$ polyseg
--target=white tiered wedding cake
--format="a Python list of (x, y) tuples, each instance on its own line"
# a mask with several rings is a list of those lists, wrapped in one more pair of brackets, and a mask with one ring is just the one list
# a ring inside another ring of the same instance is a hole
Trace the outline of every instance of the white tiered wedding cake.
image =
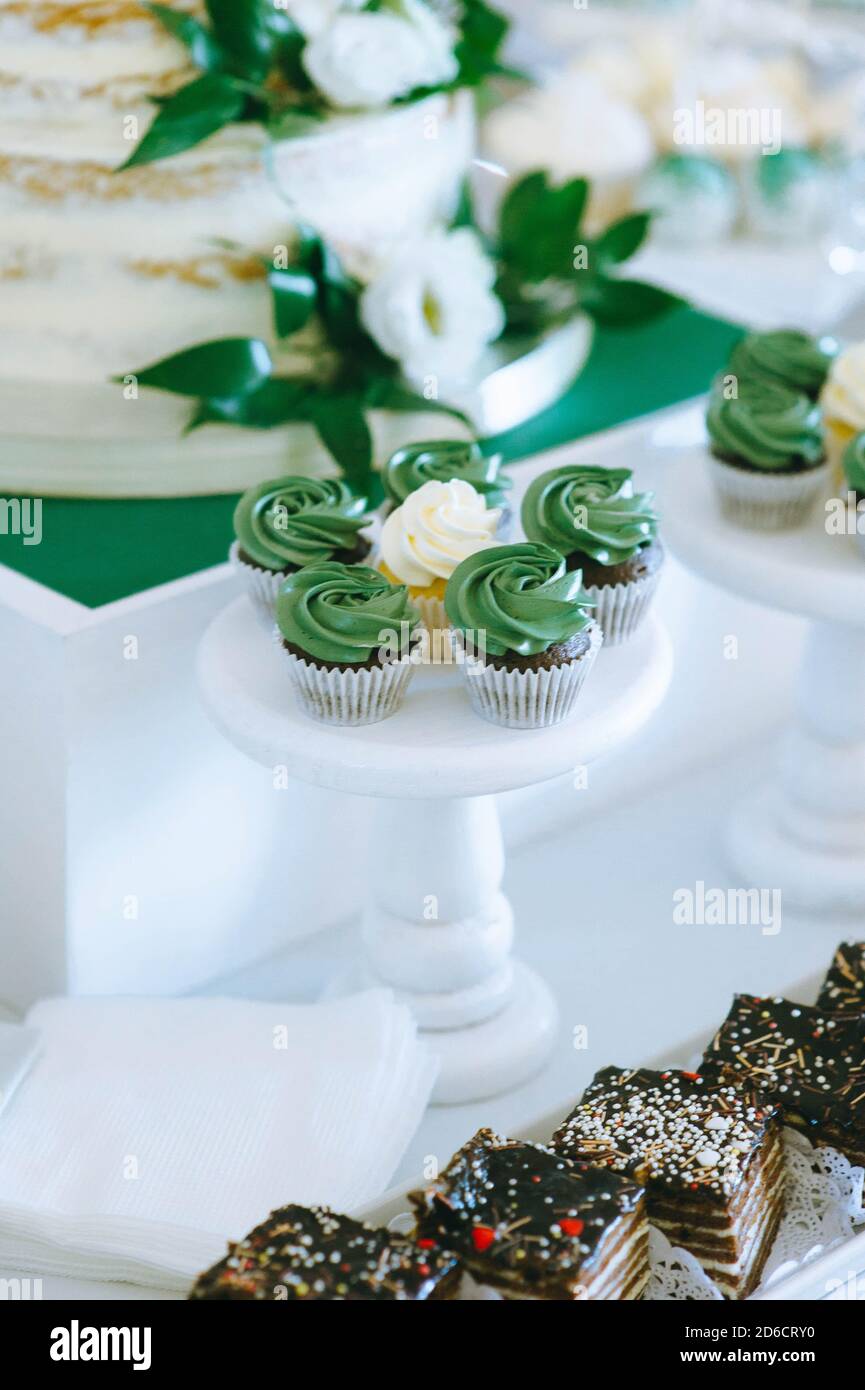
[[(118, 171), (159, 110), (148, 98), (166, 98), (196, 77), (187, 48), (139, 0), (0, 0), (0, 488), (87, 495), (159, 495), (234, 490), (264, 476), (311, 464), (322, 448), (306, 423), (257, 432), (212, 425), (184, 438), (189, 401), (150, 390), (131, 400), (111, 378), (208, 339), (239, 335), (272, 340), (271, 309), (263, 266), (301, 221), (316, 227), (360, 280), (368, 279), (400, 243), (428, 232), (452, 214), (474, 147), (473, 109), (469, 94), (453, 89), (367, 111), (333, 109), (308, 133), (272, 143), (255, 121), (232, 124), (172, 157)], [(373, 414), (374, 435), (380, 451), (425, 428), (414, 416)], [(285, 0), (276, 8), (319, 11), (336, 8), (329, 0)], [(205, 13), (190, 0), (171, 7), (190, 16)], [(461, 428), (437, 415), (435, 433)]]

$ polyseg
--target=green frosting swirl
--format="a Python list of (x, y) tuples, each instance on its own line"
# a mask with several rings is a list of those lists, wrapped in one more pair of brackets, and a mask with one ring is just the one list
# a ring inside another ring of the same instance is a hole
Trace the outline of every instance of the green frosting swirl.
[(762, 376), (816, 397), (824, 384), (832, 362), (838, 351), (838, 344), (832, 338), (824, 337), (818, 340), (800, 330), (778, 330), (764, 333), (757, 332), (749, 334), (736, 345), (729, 360), (729, 370), (744, 382), (754, 376)]
[(815, 466), (823, 460), (825, 449), (820, 407), (802, 393), (763, 377), (740, 381), (737, 398), (727, 398), (723, 378), (717, 380), (710, 394), (706, 423), (711, 442), (722, 454), (743, 460), (757, 468), (768, 471), (787, 470), (796, 465)]
[(430, 480), (448, 483), (455, 478), (468, 482), (484, 496), (489, 507), (502, 506), (512, 485), (511, 479), (501, 475), (501, 455), (485, 457), (476, 441), (435, 440), (415, 443), (400, 449), (389, 459), (383, 474), (383, 484), (388, 498), (396, 505), (401, 505), (408, 496)]
[(309, 565), (289, 575), (281, 586), (275, 607), (278, 629), (287, 641), (320, 661), (345, 665), (366, 663), (382, 646), (406, 654), (420, 618), (409, 600), (407, 586), (391, 585), (380, 572), (366, 566), (327, 561)]
[(531, 541), (552, 546), (567, 556), (579, 550), (604, 566), (623, 564), (657, 536), (659, 519), (652, 493), (633, 494), (630, 485), (632, 475), (629, 470), (598, 467), (566, 466), (543, 474), (531, 483), (524, 498), (521, 515), (524, 532)]
[(566, 571), (563, 556), (548, 545), (528, 542), (496, 547), (474, 553), (459, 564), (447, 584), (444, 604), (453, 627), (472, 635), (478, 647), (484, 641), (487, 653), (498, 657), (510, 651), (525, 656), (537, 654), (585, 629), (592, 617), (586, 609), (595, 606), (582, 588), (581, 571)]
[(865, 431), (854, 436), (846, 447), (843, 457), (843, 466), (846, 479), (849, 487), (858, 493), (865, 495)]
[(360, 530), (370, 519), (365, 515), (366, 499), (355, 495), (342, 481), (289, 476), (260, 484), (244, 493), (234, 512), (234, 528), (240, 547), (255, 564), (274, 571), (298, 567), (330, 559), (335, 552), (357, 548)]

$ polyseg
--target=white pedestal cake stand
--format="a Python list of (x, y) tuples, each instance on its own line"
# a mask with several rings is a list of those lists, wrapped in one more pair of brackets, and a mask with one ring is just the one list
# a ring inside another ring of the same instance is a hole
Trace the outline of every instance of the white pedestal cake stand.
[[(442, 1063), (434, 1099), (444, 1104), (485, 1098), (516, 1086), (539, 1069), (551, 1049), (556, 1027), (556, 1006), (543, 980), (511, 957), (512, 910), (501, 890), (504, 855), (494, 794), (546, 781), (588, 764), (638, 730), (662, 701), (673, 671), (670, 644), (663, 627), (653, 618), (629, 644), (600, 654), (572, 721), (548, 730), (525, 732), (498, 728), (473, 715), (457, 669), (422, 667), (414, 674), (404, 706), (386, 722), (354, 729), (318, 724), (297, 709), (282, 656), (262, 631), (245, 597), (216, 617), (202, 640), (198, 661), (200, 687), (210, 715), (223, 734), (249, 757), (317, 786), (374, 798), (369, 891), (361, 925), (367, 963), (350, 984), (387, 983), (409, 1004)], [(334, 848), (339, 849), (339, 825), (334, 825)]]
[(753, 886), (781, 889), (786, 904), (808, 911), (858, 912), (865, 908), (865, 563), (853, 536), (828, 534), (824, 509), (819, 504), (806, 526), (780, 533), (751, 532), (725, 520), (718, 509), (704, 458), (689, 455), (672, 466), (663, 491), (664, 533), (676, 553), (694, 572), (744, 597), (811, 620), (800, 674), (795, 721), (783, 735), (777, 776), (773, 782), (747, 797), (734, 811), (728, 842), (735, 866)]

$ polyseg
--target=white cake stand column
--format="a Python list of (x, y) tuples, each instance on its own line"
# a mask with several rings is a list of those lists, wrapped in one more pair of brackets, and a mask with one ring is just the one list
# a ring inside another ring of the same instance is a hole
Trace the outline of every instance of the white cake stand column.
[[(512, 959), (513, 911), (501, 888), (504, 852), (495, 800), (488, 797), (444, 801), (379, 801), (374, 807), (370, 894), (363, 918), (363, 936), (370, 977), (391, 985), (409, 1007), (442, 1060), (437, 1100), (453, 1104), (508, 1089), (536, 1072), (549, 1054), (556, 1028), (557, 1010), (549, 989), (535, 973)], [(394, 845), (401, 847), (394, 863)]]
[(806, 643), (797, 694), (795, 723), (782, 735), (777, 780), (743, 802), (734, 813), (729, 835), (732, 856), (751, 881), (780, 888), (793, 907), (854, 913), (865, 907), (865, 632), (836, 623), (812, 624)]
[(704, 461), (691, 456), (672, 468), (664, 500), (667, 535), (679, 556), (695, 571), (745, 597), (810, 618), (796, 695), (794, 721), (781, 735), (776, 777), (734, 807), (728, 834), (732, 862), (750, 885), (781, 890), (783, 904), (806, 911), (846, 914), (865, 911), (865, 565), (853, 537), (826, 530), (825, 515), (818, 507), (806, 527), (775, 534), (750, 532), (726, 522), (717, 509)]
[[(556, 1033), (556, 1006), (546, 983), (512, 956), (513, 914), (501, 887), (505, 863), (495, 793), (539, 783), (585, 765), (635, 732), (661, 702), (671, 678), (672, 660), (667, 634), (655, 620), (627, 645), (601, 654), (582, 694), (576, 719), (550, 730), (526, 732), (501, 729), (474, 716), (455, 668), (423, 668), (414, 675), (404, 706), (391, 719), (363, 728), (340, 728), (312, 722), (295, 704), (284, 659), (262, 632), (246, 599), (240, 599), (216, 618), (203, 639), (199, 654), (199, 681), (209, 713), (223, 733), (245, 753), (270, 767), (285, 766), (298, 780), (371, 798), (370, 885), (362, 913), (363, 962), (333, 984), (329, 993), (383, 982), (408, 1004), (441, 1065), (434, 1100), (447, 1104), (481, 1099), (515, 1087), (538, 1070), (549, 1055)], [(332, 828), (338, 847), (340, 826)]]

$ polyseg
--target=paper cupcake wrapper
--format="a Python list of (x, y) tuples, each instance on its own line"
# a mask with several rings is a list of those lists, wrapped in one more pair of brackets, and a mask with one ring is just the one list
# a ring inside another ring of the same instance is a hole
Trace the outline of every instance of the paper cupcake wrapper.
[[(421, 664), (440, 665), (450, 665), (454, 662), (453, 645), (453, 636), (443, 599), (435, 597), (412, 596), (411, 602), (417, 611), (425, 630), (424, 649), (425, 661)], [(376, 549), (367, 563), (381, 570), (381, 549)]]
[(455, 660), (452, 631), (443, 600), (435, 597), (418, 598), (414, 597), (411, 601), (419, 613), (426, 632), (423, 648), (427, 664), (436, 665), (452, 665)]
[(455, 634), (456, 649), (461, 657), (465, 685), (474, 711), (489, 722), (513, 729), (538, 729), (553, 726), (571, 717), (581, 689), (594, 663), (604, 639), (599, 625), (593, 621), (588, 629), (590, 647), (582, 656), (554, 668), (524, 671), (502, 669), (467, 656), (460, 633)]
[(251, 564), (240, 558), (239, 545), (236, 540), (229, 550), (229, 559), (235, 570), (240, 576), (257, 617), (262, 625), (269, 633), (272, 629), (275, 621), (276, 599), (285, 577), (285, 573), (270, 571)]
[(300, 658), (286, 649), (277, 632), (275, 638), (286, 662), (297, 699), (306, 714), (319, 722), (348, 726), (364, 725), (379, 722), (393, 714), (402, 702), (415, 665), (408, 659), (366, 669), (327, 669)]
[(735, 467), (710, 454), (709, 458), (713, 481), (722, 512), (727, 518), (750, 529), (775, 531), (794, 527), (804, 522), (820, 497), (828, 494), (831, 474), (831, 464), (825, 463), (805, 472), (792, 474), (753, 472)]
[(595, 605), (591, 614), (602, 629), (605, 646), (610, 647), (620, 644), (632, 636), (642, 623), (648, 611), (661, 576), (661, 566), (653, 573), (626, 583), (607, 586), (586, 586), (585, 591)]

